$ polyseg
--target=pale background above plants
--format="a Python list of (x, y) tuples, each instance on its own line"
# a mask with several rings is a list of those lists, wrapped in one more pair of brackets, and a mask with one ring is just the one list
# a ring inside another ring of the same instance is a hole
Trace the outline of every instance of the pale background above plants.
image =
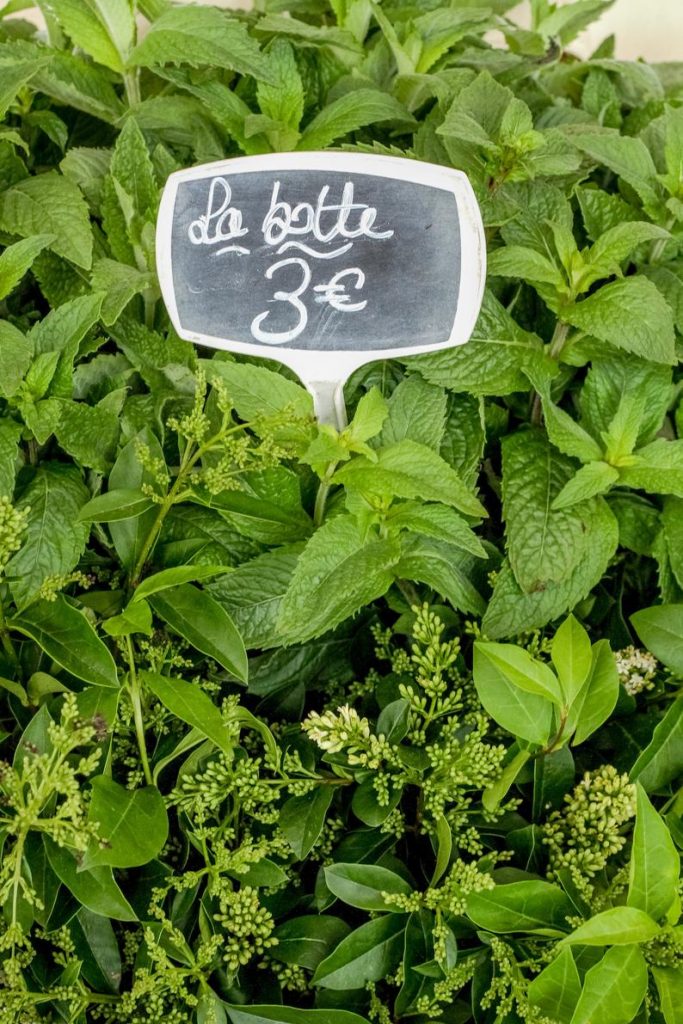
[[(595, 25), (581, 35), (572, 48), (583, 56), (588, 56), (604, 37), (614, 32), (617, 40), (616, 55), (626, 59), (645, 58), (651, 61), (662, 61), (683, 59), (683, 0), (618, 0), (614, 7)], [(228, 8), (249, 8), (253, 0), (193, 0), (193, 2), (208, 3)], [(523, 22), (526, 18), (528, 5), (522, 3), (515, 14)], [(41, 19), (38, 12), (24, 12), (21, 17), (33, 17), (35, 21)]]

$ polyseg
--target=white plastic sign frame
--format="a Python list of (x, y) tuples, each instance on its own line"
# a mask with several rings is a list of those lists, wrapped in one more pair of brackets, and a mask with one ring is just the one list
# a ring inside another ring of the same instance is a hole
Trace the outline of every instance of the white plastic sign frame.
[[(222, 350), (276, 360), (291, 368), (313, 396), (316, 415), (321, 422), (330, 422), (340, 429), (347, 423), (342, 388), (352, 372), (368, 362), (410, 356), (461, 345), (469, 340), (481, 308), (486, 274), (486, 250), (484, 229), (478, 204), (468, 177), (459, 170), (406, 158), (370, 154), (326, 151), (267, 154), (223, 160), (178, 171), (169, 176), (160, 203), (156, 235), (157, 268), (163, 297), (175, 330), (185, 340)], [(174, 287), (172, 260), (172, 232), (177, 191), (183, 182), (259, 172), (297, 171), (337, 172), (375, 176), (386, 179), (425, 185), (451, 193), (456, 201), (460, 227), (460, 280), (458, 294), (453, 296), (453, 323), (448, 339), (437, 343), (374, 349), (323, 350), (273, 347), (260, 343), (232, 340), (228, 323), (225, 337), (202, 334), (184, 327), (179, 316)]]

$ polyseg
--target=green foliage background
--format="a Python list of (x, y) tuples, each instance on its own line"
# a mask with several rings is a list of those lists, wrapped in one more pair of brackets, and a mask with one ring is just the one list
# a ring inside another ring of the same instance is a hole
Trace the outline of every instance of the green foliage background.
[[(509, 0), (264, 0), (249, 14), (143, 0), (40, 0), (46, 37), (16, 15), (32, 4), (11, 0), (0, 11), (0, 753), (0, 1022), (340, 1024), (442, 1021), (446, 1024), (681, 1024), (683, 1013), (680, 849), (683, 844), (683, 422), (679, 362), (683, 329), (683, 65), (620, 62), (609, 39), (585, 62), (571, 56), (574, 39), (610, 2), (531, 0), (531, 30), (508, 20)], [(346, 387), (351, 423), (342, 433), (314, 424), (310, 396), (278, 366), (194, 349), (170, 330), (155, 276), (154, 230), (160, 191), (172, 170), (229, 156), (332, 146), (425, 160), (465, 169), (481, 203), (489, 249), (489, 288), (473, 340), (456, 350), (365, 367)]]

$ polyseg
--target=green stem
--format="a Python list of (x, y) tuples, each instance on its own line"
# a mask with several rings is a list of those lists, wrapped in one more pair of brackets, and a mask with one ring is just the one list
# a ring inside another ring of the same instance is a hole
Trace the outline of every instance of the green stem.
[(128, 106), (133, 107), (140, 103), (141, 97), (139, 82), (139, 74), (137, 70), (131, 70), (124, 73), (124, 84)]
[(560, 320), (558, 320), (555, 326), (549, 349), (549, 354), (552, 359), (559, 359), (568, 336), (570, 325)]
[(146, 783), (152, 785), (153, 779), (146, 748), (144, 722), (142, 708), (140, 682), (136, 671), (133, 647), (131, 637), (127, 635), (126, 640), (129, 669), (129, 691), (133, 710), (136, 736)]
[(6, 624), (4, 609), (0, 600), (0, 638), (3, 649), (17, 672), (19, 672), (19, 660)]
[(324, 475), (321, 479), (317, 492), (314, 509), (314, 524), (316, 528), (320, 527), (324, 520), (325, 511), (327, 500), (331, 486), (331, 481), (338, 464), (336, 461), (329, 464)]
[[(667, 243), (671, 239), (665, 238), (661, 238), (653, 240), (650, 250), (648, 263), (652, 264), (657, 263), (661, 257)], [(664, 225), (664, 229), (670, 232), (676, 222), (676, 218), (671, 216)]]

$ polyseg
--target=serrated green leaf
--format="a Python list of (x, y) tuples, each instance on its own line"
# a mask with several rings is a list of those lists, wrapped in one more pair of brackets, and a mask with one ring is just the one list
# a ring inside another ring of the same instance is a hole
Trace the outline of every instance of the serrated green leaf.
[(85, 546), (88, 528), (77, 522), (78, 512), (89, 496), (76, 467), (48, 462), (41, 466), (21, 496), (21, 502), (30, 508), (23, 546), (7, 564), (6, 571), (13, 597), (18, 607), (23, 608), (34, 598), (46, 578), (70, 573), (74, 569)]
[(167, 64), (188, 64), (194, 67), (210, 66), (237, 72), (277, 84), (270, 72), (269, 63), (252, 37), (248, 34), (245, 24), (230, 16), (228, 12), (212, 7), (170, 7), (152, 24), (148, 32), (131, 54), (129, 63), (134, 66), (152, 67)]
[(565, 314), (566, 319), (574, 326), (591, 335), (614, 346), (653, 362), (670, 365), (675, 362), (675, 344), (673, 318), (669, 305), (654, 284), (643, 276), (633, 276), (605, 285), (586, 299), (571, 307)]
[(32, 264), (37, 255), (48, 245), (55, 241), (54, 236), (47, 234), (41, 234), (28, 237), (7, 247), (0, 256), (0, 299), (4, 299), (20, 281)]
[(122, 73), (135, 38), (135, 22), (133, 8), (130, 0), (61, 0), (51, 9), (74, 43), (100, 63), (114, 71)]
[(377, 460), (373, 461), (365, 457), (356, 458), (338, 470), (332, 481), (343, 484), (348, 490), (356, 490), (363, 494), (380, 497), (393, 496), (408, 498), (419, 497), (427, 501), (437, 501), (454, 507), (463, 513), (475, 516), (485, 515), (485, 510), (454, 471), (435, 451), (407, 438), (377, 451)]
[(27, 238), (43, 233), (49, 234), (54, 240), (48, 245), (54, 252), (86, 270), (90, 268), (92, 260), (92, 235), (87, 204), (79, 188), (72, 180), (52, 171), (21, 180), (0, 194), (0, 229)]
[(284, 639), (290, 642), (302, 642), (333, 628), (368, 603), (385, 593), (393, 581), (393, 568), (400, 558), (400, 548), (396, 540), (364, 537), (351, 515), (340, 515), (329, 520), (313, 535), (300, 556), (290, 584), (282, 601), (278, 627)]

